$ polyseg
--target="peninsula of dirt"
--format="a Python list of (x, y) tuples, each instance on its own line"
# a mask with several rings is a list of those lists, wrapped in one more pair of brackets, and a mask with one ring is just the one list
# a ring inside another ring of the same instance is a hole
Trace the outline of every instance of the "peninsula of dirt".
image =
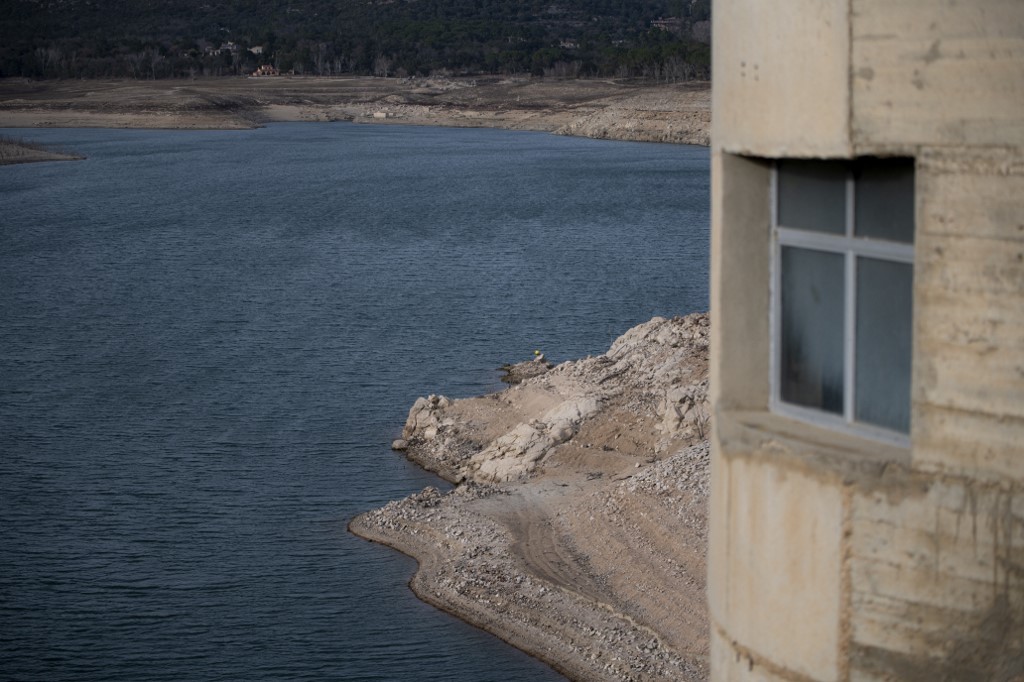
[(706, 512), (708, 488), (707, 315), (697, 314), (675, 319), (656, 318), (627, 332), (603, 355), (564, 363), (552, 368), (533, 363), (512, 373), (525, 378), (500, 393), (457, 401), (434, 395), (415, 401), (400, 439), (392, 446), (457, 486), (447, 494), (431, 488), (352, 519), (350, 530), (364, 538), (384, 543), (416, 558), (420, 564), (410, 586), (424, 600), (486, 630), (546, 662), (574, 680), (704, 680), (708, 673), (708, 624), (705, 603)]
[(0, 79), (0, 127), (71, 127), (221, 129), (250, 128), (277, 121), (339, 121), (532, 130), (607, 139), (708, 145), (710, 130), (710, 84), (703, 82), (652, 84), (606, 80), (566, 80), (496, 77), (456, 78), (283, 77), (235, 77), (188, 80), (112, 80), (34, 81), (22, 79)]
[(86, 157), (74, 153), (52, 149), (32, 141), (4, 136), (0, 136), (0, 165), (8, 165), (46, 161), (69, 160), (80, 160)]

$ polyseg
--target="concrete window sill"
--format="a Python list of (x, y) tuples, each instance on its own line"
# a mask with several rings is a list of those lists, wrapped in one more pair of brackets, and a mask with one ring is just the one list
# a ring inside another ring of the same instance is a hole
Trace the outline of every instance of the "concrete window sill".
[(878, 477), (891, 465), (907, 469), (911, 462), (911, 449), (818, 426), (767, 411), (736, 411), (720, 410), (715, 417), (715, 439), (720, 455), (729, 458), (737, 456), (758, 457), (789, 460), (790, 464), (807, 467), (844, 478), (865, 476)]

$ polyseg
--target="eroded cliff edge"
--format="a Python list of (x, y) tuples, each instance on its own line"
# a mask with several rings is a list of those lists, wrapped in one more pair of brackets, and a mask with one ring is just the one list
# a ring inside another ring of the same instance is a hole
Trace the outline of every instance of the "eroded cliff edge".
[(415, 461), (458, 485), (446, 495), (432, 488), (354, 518), (349, 527), (356, 535), (392, 546), (420, 561), (410, 586), (420, 598), (493, 633), (577, 680), (701, 680), (707, 677), (708, 628), (705, 601), (706, 510), (708, 489), (707, 390), (708, 316), (699, 314), (673, 319), (656, 318), (625, 333), (604, 355), (560, 364), (493, 395), (452, 401), (436, 395), (416, 400), (398, 446)]

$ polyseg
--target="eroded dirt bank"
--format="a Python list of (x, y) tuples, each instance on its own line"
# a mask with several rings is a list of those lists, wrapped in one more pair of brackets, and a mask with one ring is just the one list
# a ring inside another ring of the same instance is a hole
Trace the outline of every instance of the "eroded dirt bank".
[(708, 83), (650, 85), (603, 80), (556, 81), (521, 78), (435, 79), (329, 78), (297, 77), (235, 78), (153, 81), (30, 81), (22, 79), (0, 79), (0, 127), (75, 127), (217, 129), (251, 128), (273, 121), (344, 121), (537, 130), (597, 138), (708, 145), (710, 126), (710, 88)]
[(72, 152), (51, 149), (31, 141), (11, 138), (0, 136), (0, 165), (8, 165), (48, 161), (71, 160), (80, 160), (86, 157)]
[(701, 680), (707, 677), (708, 628), (705, 601), (706, 508), (708, 487), (707, 384), (708, 316), (695, 315), (669, 320), (658, 317), (620, 336), (605, 355), (564, 363), (497, 394), (454, 401), (435, 395), (415, 401), (398, 447), (409, 457), (459, 485), (447, 495), (432, 488), (354, 518), (349, 528), (358, 535), (391, 546), (418, 559), (420, 566), (410, 585), (421, 598), (495, 634), (577, 680)]

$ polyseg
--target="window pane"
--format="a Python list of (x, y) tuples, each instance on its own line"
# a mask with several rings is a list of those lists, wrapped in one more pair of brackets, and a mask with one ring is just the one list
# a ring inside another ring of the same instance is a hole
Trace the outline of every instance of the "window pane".
[(781, 264), (781, 321), (780, 396), (786, 402), (843, 414), (844, 260), (843, 255), (792, 247), (782, 247)]
[(867, 159), (859, 161), (855, 170), (855, 235), (907, 243), (914, 243), (914, 163), (912, 159)]
[(840, 162), (787, 160), (779, 163), (777, 176), (778, 184), (778, 224), (785, 227), (844, 235), (846, 222), (846, 165)]
[(859, 257), (857, 271), (855, 419), (905, 433), (909, 432), (910, 414), (911, 344), (912, 326), (912, 265)]

